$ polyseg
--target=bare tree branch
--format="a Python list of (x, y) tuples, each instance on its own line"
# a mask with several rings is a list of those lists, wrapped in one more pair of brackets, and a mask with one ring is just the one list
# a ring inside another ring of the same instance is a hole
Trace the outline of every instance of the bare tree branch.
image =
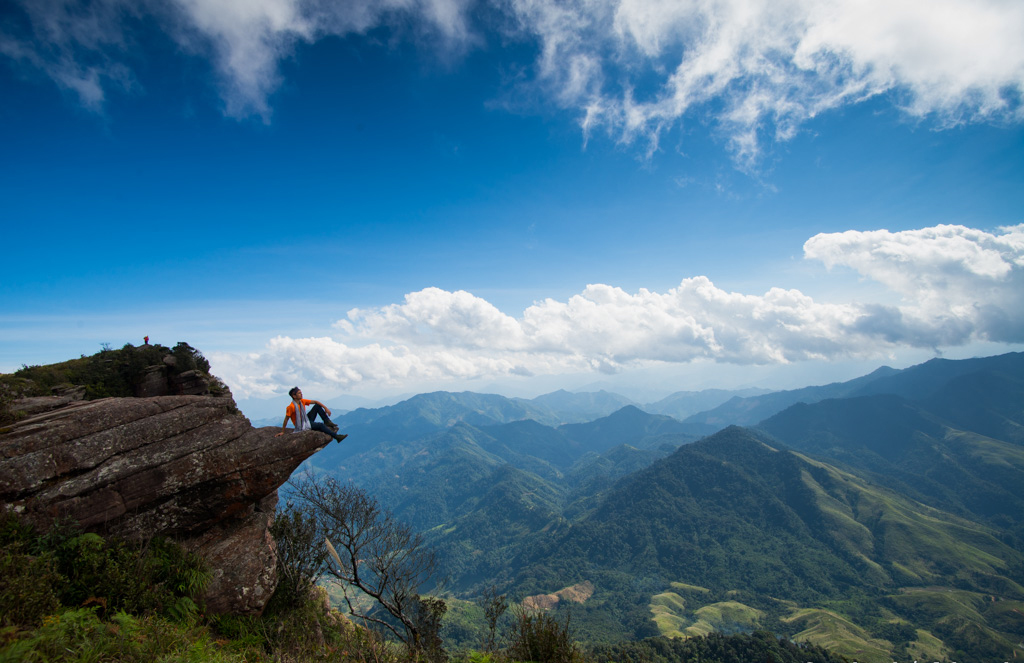
[[(293, 499), (317, 521), (318, 529), (326, 538), (326, 548), (333, 563), (328, 565), (328, 572), (342, 588), (345, 599), (353, 616), (387, 628), (410, 647), (420, 649), (423, 619), (417, 617), (421, 604), (419, 589), (435, 575), (438, 565), (435, 555), (426, 545), (422, 537), (407, 525), (397, 520), (362, 489), (327, 476), (308, 475), (290, 482), (295, 491)], [(391, 621), (371, 614), (372, 609), (364, 609), (355, 604), (347, 592), (348, 587), (368, 596), (401, 625), (397, 628)]]

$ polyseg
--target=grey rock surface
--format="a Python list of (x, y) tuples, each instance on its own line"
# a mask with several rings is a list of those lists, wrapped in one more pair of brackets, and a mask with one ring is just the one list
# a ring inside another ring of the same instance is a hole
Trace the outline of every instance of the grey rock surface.
[(332, 438), (312, 430), (275, 437), (280, 428), (253, 428), (228, 397), (198, 396), (156, 396), (145, 398), (113, 398), (53, 404), (56, 408), (31, 414), (0, 433), (0, 503), (43, 529), (56, 518), (71, 518), (90, 531), (141, 539), (158, 535), (168, 536), (206, 557), (214, 574), (206, 597), (209, 611), (237, 614), (259, 614), (276, 585), (276, 550), (269, 530), (277, 500), (277, 490), (306, 458), (324, 447)]

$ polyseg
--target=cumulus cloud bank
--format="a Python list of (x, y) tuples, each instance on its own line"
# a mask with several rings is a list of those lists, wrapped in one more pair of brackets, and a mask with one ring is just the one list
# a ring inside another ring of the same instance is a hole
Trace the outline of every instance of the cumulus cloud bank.
[(270, 117), (269, 96), (280, 86), (279, 62), (294, 53), (296, 46), (326, 37), (359, 34), (384, 27), (434, 48), (463, 51), (485, 41), (478, 37), (492, 31), (539, 46), (526, 84), (540, 86), (549, 102), (577, 112), (586, 134), (603, 129), (627, 144), (638, 140), (653, 151), (664, 131), (696, 112), (713, 120), (741, 167), (755, 166), (764, 140), (788, 140), (805, 121), (827, 110), (886, 93), (911, 116), (935, 118), (939, 126), (993, 119), (1019, 121), (1024, 117), (1024, 3), (1008, 0), (598, 0), (174, 0), (14, 0), (23, 13), (0, 33), (0, 53), (46, 73), (62, 87), (74, 91), (85, 105), (100, 110), (109, 90), (133, 85), (129, 54), (139, 47), (132, 30), (143, 18), (152, 19), (186, 51), (211, 59), (229, 115)]
[(819, 234), (804, 243), (805, 257), (833, 269), (850, 269), (887, 287), (903, 299), (899, 305), (817, 301), (797, 290), (774, 288), (757, 295), (726, 292), (702, 276), (687, 278), (664, 294), (642, 289), (634, 294), (609, 285), (593, 284), (566, 301), (542, 300), (513, 317), (473, 294), (428, 288), (406, 295), (403, 302), (370, 309), (353, 309), (335, 325), (336, 335), (302, 339), (275, 337), (260, 354), (218, 357), (218, 370), (240, 395), (271, 394), (284, 384), (303, 383), (349, 388), (365, 383), (376, 385), (590, 371), (614, 371), (656, 363), (683, 363), (701, 358), (744, 365), (875, 356), (897, 347), (937, 348), (961, 345), (975, 341), (1024, 343), (1024, 224), (989, 232), (954, 225), (899, 232), (877, 231)]

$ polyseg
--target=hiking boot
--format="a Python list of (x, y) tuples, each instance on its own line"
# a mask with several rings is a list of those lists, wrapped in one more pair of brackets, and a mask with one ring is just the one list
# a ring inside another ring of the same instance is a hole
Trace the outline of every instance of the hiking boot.
[(343, 434), (339, 435), (335, 435), (335, 440), (339, 443), (340, 443), (345, 439), (347, 438), (347, 434)]

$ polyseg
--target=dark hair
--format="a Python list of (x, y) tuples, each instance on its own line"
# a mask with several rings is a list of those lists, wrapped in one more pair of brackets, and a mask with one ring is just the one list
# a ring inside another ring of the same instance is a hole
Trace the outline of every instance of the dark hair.
[(291, 398), (295, 399), (295, 394), (300, 390), (297, 386), (289, 390), (288, 394)]

